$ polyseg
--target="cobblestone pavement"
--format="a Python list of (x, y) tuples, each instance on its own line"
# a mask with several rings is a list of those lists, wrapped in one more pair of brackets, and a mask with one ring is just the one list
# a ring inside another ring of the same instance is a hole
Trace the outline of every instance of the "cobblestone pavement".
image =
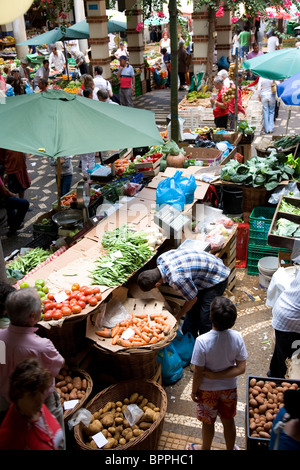
[[(245, 269), (239, 269), (237, 275), (236, 286), (234, 293), (238, 311), (238, 317), (235, 327), (243, 335), (249, 355), (246, 374), (240, 377), (238, 383), (238, 406), (236, 419), (237, 431), (237, 444), (242, 450), (246, 449), (245, 416), (247, 380), (248, 375), (266, 376), (273, 345), (273, 331), (271, 325), (271, 310), (265, 306), (265, 292), (259, 288), (257, 276), (248, 276)], [(195, 405), (190, 398), (192, 374), (188, 366), (184, 370), (182, 379), (172, 386), (165, 386), (168, 397), (168, 407), (165, 419), (163, 432), (159, 444), (159, 450), (183, 450), (188, 442), (201, 442), (201, 428), (195, 413)], [(32, 229), (33, 222), (40, 215), (50, 210), (56, 199), (56, 187), (55, 176), (46, 159), (39, 157), (33, 156), (28, 159), (28, 170), (33, 184), (26, 192), (26, 196), (30, 202), (32, 210), (26, 214), (24, 230), (11, 237), (2, 236), (1, 241), (5, 257), (14, 250), (25, 246), (33, 240)], [(166, 125), (166, 117), (170, 112), (170, 89), (155, 90), (140, 97), (135, 100), (135, 106), (140, 108), (154, 110), (157, 124)], [(282, 108), (276, 121), (274, 135), (285, 134), (287, 111)], [(217, 421), (213, 449), (225, 449), (221, 423)], [(300, 129), (300, 123), (297, 112), (293, 111), (290, 121), (289, 133), (297, 133)], [(82, 175), (78, 167), (79, 159), (75, 156), (73, 160), (74, 171), (73, 185), (75, 188)], [(257, 296), (261, 299), (257, 301), (249, 300), (247, 293), (253, 296)], [(179, 92), (179, 102), (183, 97), (185, 92)]]

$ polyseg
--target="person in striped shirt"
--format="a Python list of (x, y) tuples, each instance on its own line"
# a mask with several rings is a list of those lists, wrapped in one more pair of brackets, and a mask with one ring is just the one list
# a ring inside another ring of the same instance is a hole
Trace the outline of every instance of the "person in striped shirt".
[(189, 332), (196, 338), (199, 334), (203, 334), (211, 330), (210, 310), (210, 306), (215, 297), (222, 296), (227, 286), (230, 269), (226, 267), (221, 259), (212, 254), (200, 250), (178, 248), (166, 252), (159, 256), (157, 260), (157, 267), (143, 272), (138, 277), (137, 282), (142, 291), (148, 291), (163, 284), (167, 284), (186, 300), (176, 317), (177, 322), (184, 316), (184, 321), (182, 327), (183, 334)]
[(298, 269), (297, 275), (286, 290), (282, 292), (276, 301), (272, 311), (272, 325), (275, 331), (275, 345), (273, 355), (270, 364), (270, 370), (266, 373), (270, 377), (274, 377), (285, 378), (287, 370), (286, 361), (287, 358), (291, 358), (294, 353), (299, 355), (300, 351), (300, 273), (300, 269)]

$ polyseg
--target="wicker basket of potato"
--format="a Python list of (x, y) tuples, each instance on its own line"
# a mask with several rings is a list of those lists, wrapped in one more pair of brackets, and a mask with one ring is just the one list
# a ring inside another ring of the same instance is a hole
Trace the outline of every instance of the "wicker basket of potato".
[[(166, 393), (162, 387), (154, 381), (148, 380), (134, 379), (136, 380), (124, 381), (110, 386), (98, 394), (84, 407), (92, 413), (92, 419), (88, 427), (80, 423), (74, 427), (74, 436), (78, 447), (82, 450), (156, 450), (162, 430), (164, 418), (167, 407), (167, 398)], [(136, 405), (141, 411), (141, 417), (135, 424), (131, 425), (127, 419), (126, 408), (130, 405)], [(92, 437), (101, 432), (108, 442), (100, 449)]]
[(268, 445), (273, 421), (278, 412), (284, 405), (284, 394), (287, 389), (297, 390), (300, 386), (300, 381), (284, 379), (259, 377), (248, 376), (248, 397), (246, 413), (247, 439), (247, 449), (268, 448)]
[[(55, 379), (55, 386), (60, 396), (61, 403), (64, 408), (64, 420), (68, 421), (73, 414), (87, 402), (93, 387), (93, 383), (91, 377), (85, 370), (64, 365)], [(64, 403), (72, 400), (79, 400), (72, 409), (65, 409)]]

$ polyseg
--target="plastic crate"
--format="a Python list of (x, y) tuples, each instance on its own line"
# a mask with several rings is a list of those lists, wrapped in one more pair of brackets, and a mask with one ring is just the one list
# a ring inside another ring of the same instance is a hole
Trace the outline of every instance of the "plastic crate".
[(263, 246), (267, 246), (267, 242), (268, 234), (272, 221), (275, 212), (275, 208), (271, 207), (267, 207), (257, 206), (252, 211), (249, 218), (249, 245), (261, 247)]
[(246, 268), (247, 264), (248, 249), (249, 235), (249, 223), (238, 223), (237, 231), (236, 248), (236, 265), (234, 265), (238, 268)]
[(258, 264), (259, 260), (264, 257), (271, 256), (278, 256), (279, 250), (286, 253), (291, 252), (291, 250), (283, 249), (279, 247), (275, 247), (265, 246), (258, 247), (249, 243), (248, 247), (247, 268), (247, 274), (252, 275), (259, 275)]

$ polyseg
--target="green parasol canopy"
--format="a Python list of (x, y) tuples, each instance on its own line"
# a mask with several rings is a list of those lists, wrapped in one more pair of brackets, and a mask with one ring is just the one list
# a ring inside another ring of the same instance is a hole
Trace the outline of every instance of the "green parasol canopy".
[[(62, 91), (50, 89), (45, 92), (19, 96), (7, 97), (4, 104), (0, 105), (0, 135), (1, 147), (22, 152), (52, 157), (76, 155), (98, 151), (106, 151), (162, 144), (163, 140), (155, 123), (155, 116), (154, 112), (105, 103)], [(10, 123), (14, 123), (13, 128)]]
[[(107, 21), (107, 25), (108, 33), (122, 32), (126, 32), (127, 25), (126, 16), (124, 20), (117, 18), (112, 17), (112, 18)], [(76, 34), (77, 31), (80, 34), (85, 35), (86, 38), (89, 38), (89, 25), (86, 20), (84, 20), (68, 28), (67, 29), (68, 34), (70, 32)]]
[(246, 60), (242, 63), (243, 69), (252, 71), (255, 75), (273, 80), (282, 80), (291, 77), (300, 71), (300, 48), (285, 48), (264, 54), (249, 60)]
[(48, 45), (60, 41), (65, 41), (75, 39), (85, 39), (89, 37), (86, 33), (75, 30), (71, 30), (71, 28), (65, 28), (62, 26), (42, 34), (31, 38), (16, 45), (40, 46), (44, 44)]

